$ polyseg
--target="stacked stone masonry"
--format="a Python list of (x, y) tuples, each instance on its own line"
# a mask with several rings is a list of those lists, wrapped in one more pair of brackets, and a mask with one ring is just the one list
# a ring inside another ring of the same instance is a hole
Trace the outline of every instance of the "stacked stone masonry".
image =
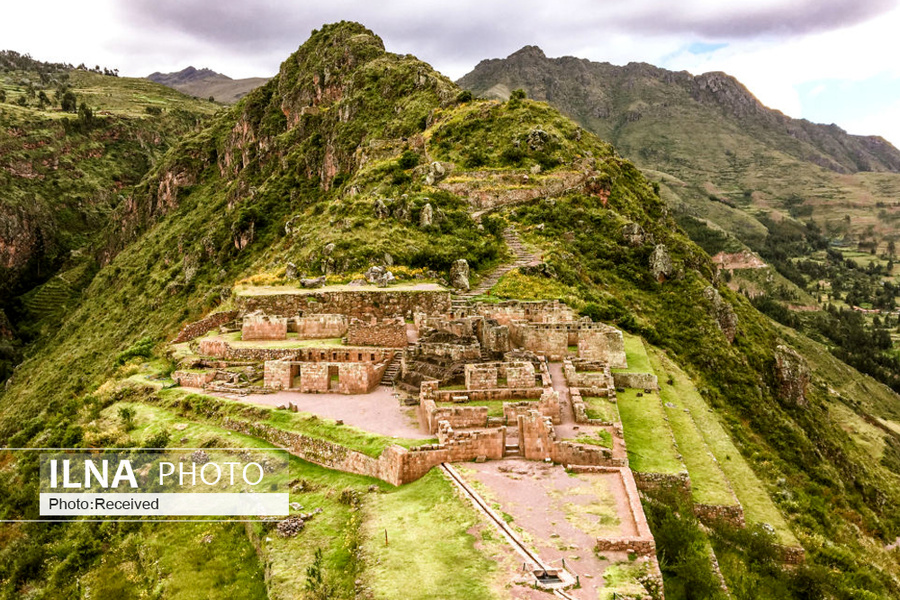
[(243, 320), (241, 339), (246, 341), (255, 340), (283, 340), (287, 338), (287, 318), (267, 315), (267, 314), (256, 313), (254, 314), (246, 315)]
[(238, 311), (225, 311), (212, 314), (198, 321), (185, 325), (172, 343), (182, 343), (199, 337), (236, 319), (238, 315)]
[(351, 345), (396, 348), (405, 348), (408, 343), (406, 322), (402, 319), (394, 319), (372, 322), (368, 322), (358, 319), (353, 319), (347, 330), (347, 343)]

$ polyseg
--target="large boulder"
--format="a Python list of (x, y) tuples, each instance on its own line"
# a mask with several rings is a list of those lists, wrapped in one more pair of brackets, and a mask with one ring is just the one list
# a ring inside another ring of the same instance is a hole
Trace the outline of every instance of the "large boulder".
[(705, 297), (710, 301), (711, 305), (709, 312), (716, 321), (719, 328), (730, 344), (733, 341), (737, 330), (738, 319), (730, 303), (724, 300), (716, 289), (711, 286), (707, 286), (703, 292)]
[(423, 228), (430, 227), (433, 222), (433, 208), (430, 203), (426, 203), (422, 210), (420, 214), (420, 220), (419, 225)]
[(810, 372), (807, 361), (793, 349), (783, 345), (778, 345), (775, 350), (775, 372), (778, 396), (784, 402), (798, 406), (808, 406), (806, 393), (810, 378)]
[(454, 288), (467, 291), (470, 289), (469, 278), (469, 265), (465, 259), (459, 259), (452, 265), (450, 273), (450, 285)]
[(674, 267), (671, 258), (665, 245), (658, 243), (650, 257), (649, 264), (651, 273), (656, 280), (661, 282), (671, 277), (674, 273)]

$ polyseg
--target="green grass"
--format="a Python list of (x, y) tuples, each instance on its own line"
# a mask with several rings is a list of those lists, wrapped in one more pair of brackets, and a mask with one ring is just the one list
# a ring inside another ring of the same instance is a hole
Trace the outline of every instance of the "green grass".
[[(474, 511), (456, 492), (438, 470), (431, 470), (426, 476), (391, 493), (372, 496), (365, 506), (366, 517), (364, 551), (371, 560), (367, 565), (364, 577), (376, 600), (393, 600), (399, 598), (409, 598), (441, 600), (477, 600), (498, 598), (494, 584), (497, 564), (476, 548), (472, 529), (480, 522)], [(479, 535), (479, 546), (491, 548), (500, 543)], [(385, 546), (385, 530), (389, 541)]]
[(184, 418), (196, 419), (210, 416), (240, 418), (262, 423), (279, 429), (300, 433), (309, 437), (333, 442), (372, 457), (378, 457), (384, 449), (393, 444), (397, 444), (408, 448), (428, 443), (434, 440), (417, 440), (387, 437), (367, 432), (357, 428), (345, 425), (337, 425), (335, 421), (307, 413), (296, 413), (253, 404), (200, 394), (194, 394), (175, 388), (160, 391), (158, 395), (162, 400), (163, 406), (178, 409), (184, 414)]
[(548, 300), (559, 299), (564, 301), (572, 296), (572, 289), (555, 280), (543, 277), (524, 275), (517, 269), (513, 269), (502, 277), (496, 285), (491, 289), (490, 294), (498, 298), (505, 299), (534, 300)]
[(286, 340), (250, 340), (246, 341), (242, 340), (240, 332), (231, 332), (220, 336), (216, 333), (212, 333), (209, 337), (220, 337), (224, 339), (232, 346), (238, 348), (267, 348), (269, 347), (290, 349), (299, 348), (339, 347), (343, 345), (341, 338), (299, 339), (296, 333), (288, 333)]
[(613, 372), (638, 373), (652, 373), (653, 371), (645, 348), (640, 336), (623, 332), (625, 349), (627, 364), (627, 368), (621, 369), (612, 369)]
[[(663, 383), (667, 395), (676, 399), (679, 410), (683, 407), (689, 409), (696, 425), (710, 451), (714, 455), (744, 510), (745, 518), (748, 523), (767, 523), (774, 528), (779, 542), (786, 545), (798, 545), (798, 541), (768, 494), (765, 487), (736, 447), (728, 434), (685, 373), (659, 352), (655, 352), (654, 357), (658, 364), (673, 380), (673, 386)], [(714, 494), (716, 490), (713, 472), (708, 466), (698, 472), (703, 473), (700, 479), (705, 494)]]
[(515, 402), (537, 402), (540, 398), (529, 398), (520, 400), (507, 400), (477, 401), (461, 403), (451, 402), (436, 402), (437, 406), (442, 407), (460, 407), (464, 406), (473, 407), (488, 407), (487, 417), (504, 417), (503, 405), (506, 403)]
[(585, 432), (581, 433), (575, 438), (575, 442), (583, 444), (599, 446), (610, 449), (613, 449), (613, 443), (612, 434), (608, 431), (604, 429), (600, 429), (589, 433)]
[(603, 397), (583, 397), (586, 409), (587, 418), (599, 420), (606, 422), (619, 422), (620, 420), (617, 404)]
[(638, 397), (639, 390), (628, 389), (617, 394), (619, 412), (621, 417), (630, 467), (636, 472), (674, 474), (685, 472), (685, 468), (678, 456), (659, 396), (655, 394), (648, 394)]

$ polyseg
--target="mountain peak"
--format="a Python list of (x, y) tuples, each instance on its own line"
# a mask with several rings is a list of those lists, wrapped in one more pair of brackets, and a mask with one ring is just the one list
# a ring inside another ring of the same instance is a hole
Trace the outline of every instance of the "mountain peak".
[(526, 45), (509, 56), (508, 59), (524, 58), (533, 59), (545, 60), (548, 58), (541, 48), (535, 45)]

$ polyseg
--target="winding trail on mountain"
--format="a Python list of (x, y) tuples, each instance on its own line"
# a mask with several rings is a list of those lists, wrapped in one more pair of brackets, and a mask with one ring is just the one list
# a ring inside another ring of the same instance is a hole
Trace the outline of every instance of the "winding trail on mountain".
[(504, 240), (514, 257), (513, 261), (502, 264), (497, 267), (481, 280), (478, 285), (465, 292), (461, 292), (458, 296), (471, 297), (487, 294), (493, 286), (497, 284), (502, 277), (513, 269), (525, 266), (535, 265), (541, 262), (541, 256), (530, 252), (526, 249), (514, 228), (510, 226), (505, 229), (503, 233)]

